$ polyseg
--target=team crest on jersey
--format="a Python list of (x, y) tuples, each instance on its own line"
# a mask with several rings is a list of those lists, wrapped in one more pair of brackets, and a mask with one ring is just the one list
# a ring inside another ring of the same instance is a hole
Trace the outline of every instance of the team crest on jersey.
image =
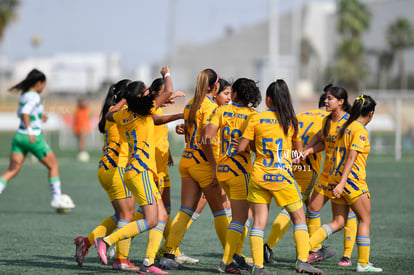
[(360, 140), (363, 142), (365, 142), (367, 139), (365, 136), (361, 135), (360, 136)]

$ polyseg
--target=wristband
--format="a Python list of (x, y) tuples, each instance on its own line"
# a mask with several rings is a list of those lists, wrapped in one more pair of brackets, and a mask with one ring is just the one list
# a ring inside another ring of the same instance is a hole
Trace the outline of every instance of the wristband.
[(28, 133), (28, 135), (33, 135), (33, 131), (31, 126), (30, 126), (26, 128)]
[(165, 79), (167, 76), (171, 76), (171, 75), (169, 72), (165, 74), (164, 77)]

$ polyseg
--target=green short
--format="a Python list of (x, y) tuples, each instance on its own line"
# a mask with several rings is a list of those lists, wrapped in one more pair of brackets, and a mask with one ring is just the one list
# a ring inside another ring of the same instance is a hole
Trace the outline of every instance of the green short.
[(42, 134), (35, 136), (36, 140), (34, 143), (30, 143), (30, 140), (28, 135), (20, 133), (17, 132), (14, 137), (12, 143), (12, 153), (18, 153), (22, 154), (26, 156), (28, 152), (32, 153), (34, 155), (39, 159), (43, 159), (46, 155), (47, 153), (51, 151), (51, 149), (47, 143), (45, 141)]

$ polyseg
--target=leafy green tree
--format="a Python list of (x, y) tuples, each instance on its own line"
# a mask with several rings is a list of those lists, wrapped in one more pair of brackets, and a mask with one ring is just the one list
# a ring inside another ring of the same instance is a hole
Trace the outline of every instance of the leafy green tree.
[(16, 16), (16, 10), (19, 4), (20, 4), (19, 0), (0, 0), (0, 42), (3, 38), (4, 32), (7, 26)]
[(395, 22), (394, 22), (388, 27), (387, 34), (387, 40), (391, 48), (396, 54), (398, 59), (399, 67), (399, 71), (400, 89), (407, 89), (407, 79), (405, 71), (404, 54), (405, 49), (409, 48), (414, 46), (414, 28), (408, 19), (404, 18), (397, 18)]
[(337, 13), (338, 17), (338, 31), (341, 37), (341, 41), (337, 50), (337, 62), (335, 70), (336, 76), (339, 81), (343, 83), (348, 90), (353, 91), (357, 91), (361, 83), (361, 82), (367, 74), (367, 70), (365, 64), (365, 54), (363, 45), (360, 36), (362, 32), (368, 30), (371, 16), (367, 6), (358, 0), (341, 0), (338, 4), (338, 9)]

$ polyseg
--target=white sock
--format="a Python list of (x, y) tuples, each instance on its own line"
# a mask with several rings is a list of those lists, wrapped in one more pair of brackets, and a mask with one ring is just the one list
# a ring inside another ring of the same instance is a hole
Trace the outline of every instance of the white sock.
[(0, 195), (5, 188), (6, 187), (4, 183), (0, 182)]
[(50, 187), (52, 195), (52, 200), (60, 200), (61, 196), (61, 184), (59, 178), (60, 177), (54, 177), (56, 178), (51, 178), (49, 179)]

